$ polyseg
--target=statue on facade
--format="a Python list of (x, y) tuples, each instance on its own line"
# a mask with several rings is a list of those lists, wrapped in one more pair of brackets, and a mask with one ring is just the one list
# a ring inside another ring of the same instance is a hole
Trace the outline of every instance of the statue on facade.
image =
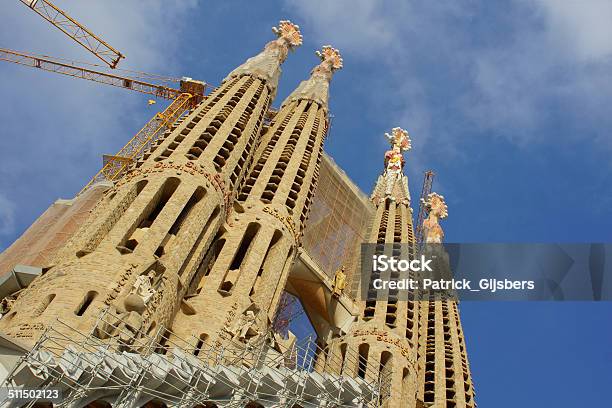
[(332, 291), (332, 297), (339, 298), (342, 294), (346, 286), (346, 280), (345, 267), (343, 266), (337, 270), (334, 277), (334, 281)]
[(444, 200), (444, 197), (434, 192), (429, 194), (426, 199), (421, 199), (428, 216), (423, 223), (423, 234), (425, 243), (442, 243), (444, 236), (444, 232), (439, 224), (439, 220), (448, 217), (448, 208)]
[(128, 295), (124, 301), (124, 305), (128, 311), (134, 310), (140, 313), (145, 309), (146, 305), (156, 292), (155, 284), (156, 286), (155, 277), (156, 274), (154, 270), (150, 270), (147, 274), (139, 275), (134, 282)]
[(117, 338), (122, 348), (129, 348), (134, 342), (143, 328), (143, 315), (146, 310), (148, 304), (159, 289), (161, 278), (160, 274), (154, 269), (150, 269), (148, 272), (138, 275), (134, 281), (128, 293), (124, 296), (120, 297), (109, 306), (108, 312), (105, 316), (104, 321), (96, 329), (96, 336), (102, 339), (113, 337)]
[(403, 152), (407, 151), (411, 149), (411, 141), (407, 132), (401, 128), (397, 127), (392, 129), (391, 134), (385, 132), (385, 136), (391, 145), (393, 147), (385, 153), (385, 171), (384, 173), (386, 182), (385, 191), (385, 196), (391, 197), (393, 193), (393, 188), (396, 182), (402, 179), (402, 170), (404, 163)]
[(1, 318), (9, 313), (17, 299), (24, 289), (23, 288), (3, 298), (0, 302), (0, 318)]
[(256, 340), (262, 334), (258, 322), (258, 317), (259, 309), (255, 304), (251, 304), (248, 308), (245, 309), (243, 313), (238, 316), (231, 325), (224, 327), (225, 331), (229, 333), (232, 337), (232, 339), (236, 339), (241, 342), (245, 343)]

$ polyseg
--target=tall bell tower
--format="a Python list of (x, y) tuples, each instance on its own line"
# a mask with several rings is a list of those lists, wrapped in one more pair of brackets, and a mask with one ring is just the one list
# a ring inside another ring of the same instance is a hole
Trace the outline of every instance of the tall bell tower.
[[(416, 351), (418, 322), (418, 307), (414, 299), (400, 300), (397, 292), (388, 291), (382, 295), (372, 288), (373, 275), (369, 282), (362, 280), (362, 293), (367, 293), (367, 297), (359, 302), (359, 316), (347, 334), (327, 340), (327, 361), (342, 361), (341, 367), (328, 366), (328, 370), (372, 381), (381, 378), (385, 379), (381, 387), (382, 397), (389, 397), (387, 404), (391, 407), (407, 406), (416, 407), (417, 377), (417, 355)], [(376, 209), (367, 243), (375, 246), (375, 254), (404, 257), (413, 256), (415, 244), (413, 231), (411, 202), (407, 177), (403, 172), (404, 161), (402, 153), (411, 149), (411, 142), (407, 132), (400, 128), (393, 128), (391, 132), (385, 135), (392, 147), (385, 154), (385, 166), (375, 185), (371, 198)], [(347, 360), (346, 355), (359, 355), (358, 360)]]
[[(390, 407), (448, 407), (475, 408), (474, 394), (456, 298), (425, 291), (408, 291), (406, 296), (393, 289), (374, 289), (373, 279), (396, 280), (418, 277), (411, 272), (401, 277), (399, 272), (388, 271), (383, 273), (374, 271), (368, 279), (361, 279), (361, 293), (366, 295), (359, 302), (359, 315), (348, 333), (323, 341), (327, 346), (319, 362), (327, 372), (363, 378), (368, 381), (381, 381), (381, 398), (389, 398), (384, 404)], [(407, 177), (403, 172), (404, 162), (403, 153), (412, 147), (407, 131), (396, 127), (387, 136), (392, 148), (385, 153), (385, 167), (374, 188), (371, 199), (376, 208), (368, 241), (374, 247), (373, 254), (413, 259), (418, 253), (413, 231), (411, 202)], [(423, 203), (429, 215), (423, 224), (425, 244), (433, 244), (434, 250), (440, 251), (444, 233), (438, 221), (448, 216), (447, 207), (442, 196), (432, 192)], [(348, 355), (358, 355), (359, 359), (349, 359)]]
[[(419, 304), (418, 347), (418, 398), (428, 406), (441, 407), (475, 408), (474, 398), (475, 394), (467, 356), (465, 340), (460, 319), (456, 294), (449, 291), (422, 291)], [(444, 233), (438, 221), (448, 216), (448, 209), (443, 197), (435, 192), (422, 199), (422, 203), (428, 214), (423, 224), (424, 236), (424, 251), (430, 253), (430, 258), (444, 261), (439, 263), (440, 273), (448, 280), (451, 276), (448, 259), (442, 245)]]

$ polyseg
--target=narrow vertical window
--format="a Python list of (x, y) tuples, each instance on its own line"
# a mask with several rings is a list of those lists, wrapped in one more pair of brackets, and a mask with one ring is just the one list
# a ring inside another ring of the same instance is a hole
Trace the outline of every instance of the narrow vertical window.
[(96, 291), (88, 291), (84, 298), (75, 312), (76, 316), (83, 316), (91, 304), (92, 302), (98, 294)]

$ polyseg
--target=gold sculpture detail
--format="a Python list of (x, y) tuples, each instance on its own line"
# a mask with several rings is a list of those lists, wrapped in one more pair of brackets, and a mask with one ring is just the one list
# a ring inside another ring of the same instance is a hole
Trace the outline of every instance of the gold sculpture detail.
[(343, 266), (336, 271), (334, 278), (332, 297), (339, 298), (342, 294), (346, 286), (346, 278), (345, 267)]
[(320, 51), (316, 51), (316, 55), (320, 58), (321, 62), (311, 71), (311, 76), (306, 80), (302, 81), (298, 87), (289, 95), (281, 105), (281, 107), (293, 101), (306, 100), (310, 100), (315, 102), (325, 109), (327, 109), (329, 97), (329, 85), (335, 71), (343, 68), (343, 60), (338, 50), (329, 45), (324, 45)]
[(321, 71), (332, 73), (332, 72), (343, 68), (343, 60), (340, 53), (338, 49), (336, 49), (329, 45), (323, 46), (321, 51), (316, 50), (316, 55), (320, 58), (322, 62), (318, 66), (313, 69), (313, 73)]
[(439, 219), (445, 219), (448, 215), (448, 208), (444, 200), (444, 197), (434, 192), (429, 194), (426, 199), (420, 199), (428, 214), (428, 216), (423, 223), (423, 231), (425, 243), (441, 243), (444, 237), (444, 233), (439, 223)]

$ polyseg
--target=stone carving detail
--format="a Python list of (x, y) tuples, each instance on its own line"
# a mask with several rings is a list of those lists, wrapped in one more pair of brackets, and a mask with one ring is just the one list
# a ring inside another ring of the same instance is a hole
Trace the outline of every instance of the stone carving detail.
[(397, 127), (392, 129), (391, 134), (385, 132), (385, 136), (393, 147), (385, 153), (385, 170), (384, 174), (386, 183), (385, 191), (385, 195), (392, 198), (393, 188), (396, 182), (402, 180), (402, 171), (404, 163), (403, 152), (407, 151), (411, 149), (411, 141), (407, 132), (401, 128)]
[(281, 71), (280, 66), (286, 59), (289, 51), (301, 45), (303, 41), (303, 39), (298, 26), (287, 20), (284, 20), (279, 22), (279, 26), (272, 29), (278, 38), (266, 44), (263, 51), (257, 55), (249, 59), (240, 66), (232, 71), (224, 80), (224, 82), (231, 78), (244, 75), (252, 75), (266, 82), (274, 94), (277, 87)]
[(0, 301), (0, 318), (8, 314), (11, 310), (17, 298), (23, 289), (20, 290), (12, 294), (7, 296)]
[(339, 298), (342, 294), (346, 286), (346, 278), (345, 267), (343, 266), (335, 272), (332, 294), (332, 297)]
[(300, 238), (300, 234), (296, 230), (292, 218), (289, 216), (285, 217), (275, 208), (267, 207), (267, 206), (263, 208), (263, 212), (267, 213), (273, 216), (283, 223), (283, 224), (290, 232), (294, 236), (295, 240), (299, 243)]
[(43, 323), (38, 322), (34, 323), (22, 323), (18, 325), (14, 331), (12, 330), (7, 331), (8, 335), (18, 338), (30, 339), (40, 335), (40, 333), (44, 331), (46, 327)]
[(230, 337), (244, 343), (255, 341), (262, 335), (264, 329), (258, 320), (260, 309), (255, 303), (253, 303), (242, 312), (230, 325), (229, 321), (223, 329), (233, 337)]
[(107, 312), (95, 330), (97, 337), (103, 339), (115, 337), (122, 348), (129, 348), (139, 336), (143, 328), (148, 325), (152, 311), (159, 303), (163, 289), (163, 268), (158, 267), (156, 262), (147, 267), (145, 272), (137, 276), (126, 295), (117, 297), (131, 277), (138, 266), (133, 264), (122, 275), (105, 300), (108, 307)]
[(423, 221), (423, 231), (425, 243), (442, 243), (444, 236), (444, 232), (439, 224), (439, 220), (448, 217), (448, 208), (444, 200), (444, 197), (434, 192), (429, 194), (426, 199), (421, 199), (424, 206), (429, 216)]
[(390, 344), (395, 346), (400, 349), (401, 354), (406, 358), (410, 358), (410, 349), (403, 344), (402, 340), (389, 337), (388, 332), (374, 328), (370, 329), (355, 330), (352, 334), (353, 337), (368, 336), (376, 336), (376, 340), (382, 342)]
[(112, 285), (111, 289), (104, 300), (104, 305), (110, 306), (112, 302), (116, 299), (118, 295), (126, 284), (131, 278), (131, 277), (138, 267), (138, 264), (130, 264), (130, 266), (122, 273), (117, 281)]

